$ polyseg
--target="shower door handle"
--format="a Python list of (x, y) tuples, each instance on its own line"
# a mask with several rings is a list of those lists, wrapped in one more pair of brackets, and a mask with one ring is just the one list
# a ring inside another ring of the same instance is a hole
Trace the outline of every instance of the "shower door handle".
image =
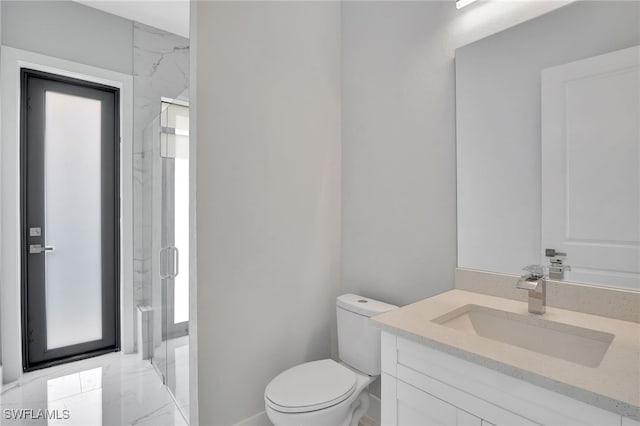
[(173, 267), (173, 273), (172, 273), (170, 278), (175, 279), (179, 273), (179, 251), (177, 247), (173, 246), (169, 247), (169, 250), (174, 253), (172, 265)]
[(169, 273), (165, 273), (164, 271), (169, 268), (167, 268), (168, 261), (166, 253), (170, 250), (170, 247), (164, 247), (159, 250), (159, 275), (162, 280), (171, 278), (171, 274)]
[[(179, 272), (179, 252), (176, 246), (171, 246), (160, 249), (159, 255), (160, 261), (160, 269), (159, 273), (161, 279), (175, 279)], [(163, 272), (168, 269), (169, 259), (168, 259), (170, 253), (172, 255), (171, 260), (171, 271), (167, 273)], [(164, 252), (167, 254), (163, 256)]]

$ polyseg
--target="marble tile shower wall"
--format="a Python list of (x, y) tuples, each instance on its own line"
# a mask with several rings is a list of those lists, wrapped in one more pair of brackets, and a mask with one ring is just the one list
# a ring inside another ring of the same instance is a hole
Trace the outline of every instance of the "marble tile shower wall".
[(159, 117), (162, 98), (177, 99), (188, 102), (189, 70), (189, 40), (161, 30), (134, 22), (133, 35), (134, 112), (134, 138), (133, 161), (134, 187), (133, 191), (134, 205), (134, 286), (136, 304), (151, 305), (152, 283), (152, 244), (153, 208), (155, 204), (153, 198), (154, 167), (153, 142), (152, 134), (160, 132)]

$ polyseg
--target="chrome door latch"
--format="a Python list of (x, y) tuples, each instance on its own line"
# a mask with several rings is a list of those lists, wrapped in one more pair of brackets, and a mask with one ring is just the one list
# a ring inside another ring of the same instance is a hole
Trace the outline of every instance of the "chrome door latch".
[(45, 252), (52, 252), (54, 251), (54, 247), (49, 247), (45, 246), (44, 248), (41, 244), (33, 244), (29, 246), (29, 253), (32, 254), (39, 254)]

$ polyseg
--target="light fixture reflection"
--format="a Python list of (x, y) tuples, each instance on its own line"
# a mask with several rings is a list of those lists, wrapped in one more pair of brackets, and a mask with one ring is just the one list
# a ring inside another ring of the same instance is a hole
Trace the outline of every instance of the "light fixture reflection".
[(468, 5), (473, 3), (478, 0), (457, 0), (456, 3), (456, 8), (459, 9), (460, 9)]

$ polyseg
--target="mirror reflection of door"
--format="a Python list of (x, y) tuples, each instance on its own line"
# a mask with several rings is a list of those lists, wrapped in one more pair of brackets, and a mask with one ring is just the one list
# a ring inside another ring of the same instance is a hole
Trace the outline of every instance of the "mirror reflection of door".
[(542, 249), (551, 248), (567, 254), (572, 269), (567, 275), (567, 280), (635, 289), (640, 288), (640, 47), (636, 46), (542, 70)]
[(24, 68), (21, 73), (21, 173), (23, 370), (31, 370), (119, 349), (119, 91), (115, 88)]
[(162, 161), (161, 241), (160, 260), (160, 275), (163, 282), (163, 316), (163, 338), (168, 339), (177, 338), (188, 335), (189, 305), (189, 112), (188, 106), (174, 103), (163, 102), (161, 117), (161, 145), (160, 150)]

